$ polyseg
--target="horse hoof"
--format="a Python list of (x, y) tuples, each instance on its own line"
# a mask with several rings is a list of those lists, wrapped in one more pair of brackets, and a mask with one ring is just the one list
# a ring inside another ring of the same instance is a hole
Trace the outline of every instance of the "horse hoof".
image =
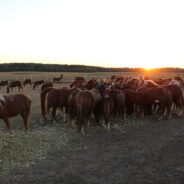
[(159, 121), (163, 120), (163, 117), (159, 117), (158, 119)]
[(84, 129), (81, 129), (81, 134), (83, 135), (87, 134), (86, 133)]
[(12, 134), (10, 134), (10, 138), (13, 138), (15, 136)]

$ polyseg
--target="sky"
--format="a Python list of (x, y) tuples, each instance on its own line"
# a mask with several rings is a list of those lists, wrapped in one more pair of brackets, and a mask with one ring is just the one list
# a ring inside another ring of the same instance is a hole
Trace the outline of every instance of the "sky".
[(29, 62), (67, 64), (77, 64), (108, 67), (142, 67), (146, 68), (161, 67), (184, 67), (184, 0), (30, 0), (0, 0), (0, 63), (11, 62)]

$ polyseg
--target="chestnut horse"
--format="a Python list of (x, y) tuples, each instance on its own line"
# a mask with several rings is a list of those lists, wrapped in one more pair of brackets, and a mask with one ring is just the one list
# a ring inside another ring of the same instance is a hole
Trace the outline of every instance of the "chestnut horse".
[(47, 88), (43, 89), (40, 93), (40, 100), (41, 110), (42, 120), (44, 123), (46, 118), (45, 117), (46, 114), (45, 111), (45, 100), (47, 93), (48, 93), (54, 89), (56, 88), (50, 87)]
[(59, 81), (63, 78), (60, 77), (56, 78), (55, 76), (53, 79), (53, 83), (56, 82), (61, 82)]
[(146, 105), (153, 104), (159, 104), (160, 107), (162, 111), (161, 110), (161, 115), (159, 119), (160, 120), (162, 119), (164, 114), (165, 108), (167, 108), (167, 118), (170, 119), (171, 119), (171, 111), (172, 99), (172, 95), (170, 91), (164, 87), (155, 87), (151, 88), (139, 88), (136, 93), (136, 101), (139, 106), (141, 109), (141, 116), (143, 119), (144, 115), (144, 110), (146, 106)]
[(109, 132), (110, 128), (110, 116), (112, 115), (114, 108), (114, 102), (112, 98), (110, 96), (106, 95), (99, 101), (98, 109), (99, 107), (99, 115), (103, 117), (103, 121), (105, 121), (102, 123), (105, 123), (105, 127)]
[(41, 91), (46, 88), (51, 87), (53, 87), (53, 83), (52, 82), (48, 82), (43, 84), (42, 83), (41, 90)]
[(8, 81), (1, 81), (0, 83), (0, 87), (2, 87), (2, 88), (8, 85)]
[(48, 119), (49, 115), (49, 110), (52, 106), (52, 116), (55, 124), (56, 122), (56, 116), (55, 118), (57, 108), (63, 109), (64, 106), (65, 108), (64, 121), (66, 120), (66, 116), (68, 109), (68, 98), (69, 94), (73, 91), (80, 90), (78, 89), (72, 88), (68, 88), (64, 87), (60, 89), (54, 89), (48, 93), (47, 93), (45, 101), (45, 111), (47, 119)]
[(100, 92), (96, 89), (94, 88), (90, 90), (85, 90), (79, 91), (76, 95), (75, 99), (76, 113), (76, 117), (77, 121), (78, 129), (79, 132), (85, 134), (86, 124), (90, 117), (92, 112), (93, 112), (98, 122), (98, 109), (97, 107), (98, 103), (102, 97), (101, 96)]
[(112, 99), (114, 103), (114, 107), (113, 112), (115, 117), (116, 116), (118, 112), (118, 115), (122, 115), (123, 117), (123, 121), (125, 117), (124, 118), (125, 104), (125, 93), (123, 91), (115, 89), (106, 89), (105, 92), (106, 97), (108, 94)]
[(173, 101), (176, 107), (179, 110), (178, 115), (181, 115), (182, 113), (182, 112), (184, 105), (184, 101), (183, 92), (180, 86), (176, 85), (172, 84), (174, 85), (166, 85), (162, 86), (164, 87), (170, 91), (171, 92)]
[(28, 84), (31, 85), (32, 85), (32, 83), (31, 79), (25, 79), (23, 83), (24, 86)]
[(74, 81), (70, 84), (70, 88), (74, 88), (73, 87), (75, 88), (79, 88), (83, 87), (85, 82), (82, 80), (76, 80), (78, 81)]
[(83, 77), (75, 77), (75, 81), (76, 81), (80, 80), (85, 82), (85, 78)]
[(28, 126), (28, 121), (30, 113), (31, 104), (31, 100), (30, 97), (24, 94), (13, 94), (11, 95), (0, 95), (0, 119), (3, 119), (6, 125), (10, 132), (11, 135), (12, 133), (12, 132), (8, 118), (16, 116), (20, 114), (23, 119), (24, 123), (25, 132), (27, 132)]
[(39, 86), (39, 85), (44, 84), (44, 80), (39, 80), (34, 82), (33, 89), (34, 89)]
[(23, 92), (23, 87), (21, 81), (10, 81), (7, 87), (7, 93), (11, 92), (10, 91), (10, 87), (12, 92), (13, 92), (13, 87), (18, 87), (19, 91), (19, 93), (21, 88)]

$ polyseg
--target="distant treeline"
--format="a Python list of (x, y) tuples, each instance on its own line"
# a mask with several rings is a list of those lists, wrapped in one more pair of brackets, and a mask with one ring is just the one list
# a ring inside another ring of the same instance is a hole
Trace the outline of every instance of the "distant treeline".
[[(27, 71), (50, 72), (145, 72), (145, 69), (143, 68), (109, 68), (92, 66), (78, 65), (64, 65), (54, 64), (28, 63), (3, 63), (5, 64), (0, 64), (0, 72), (12, 72), (23, 71)], [(159, 69), (154, 69), (155, 71), (162, 72), (184, 72), (184, 69), (178, 68), (161, 68)]]

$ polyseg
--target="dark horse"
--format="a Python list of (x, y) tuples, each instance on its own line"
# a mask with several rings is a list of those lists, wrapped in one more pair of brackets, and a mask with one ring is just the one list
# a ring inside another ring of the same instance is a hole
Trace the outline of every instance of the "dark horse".
[(19, 93), (21, 88), (23, 92), (23, 87), (21, 82), (19, 81), (13, 81), (9, 82), (9, 83), (7, 87), (7, 93), (11, 92), (10, 91), (10, 87), (12, 92), (13, 92), (13, 87), (18, 87), (19, 91)]
[(8, 85), (8, 81), (1, 81), (0, 84), (0, 89), (2, 86), (2, 88)]
[(60, 77), (56, 78), (55, 76), (53, 79), (53, 83), (56, 82), (61, 82), (59, 81), (63, 78)]
[(23, 83), (24, 86), (28, 84), (31, 85), (32, 85), (32, 83), (31, 79), (25, 79)]
[(42, 84), (41, 89), (41, 91), (45, 89), (45, 88), (52, 87), (53, 87), (53, 83), (52, 82), (49, 82)]
[(33, 90), (34, 89), (40, 85), (44, 83), (44, 80), (37, 80), (39, 81), (35, 81), (33, 86)]
[(6, 125), (10, 132), (11, 135), (12, 133), (8, 118), (16, 116), (20, 114), (23, 119), (24, 123), (25, 132), (27, 132), (28, 126), (28, 121), (30, 113), (31, 104), (31, 100), (30, 97), (24, 94), (14, 94), (10, 95), (0, 95), (0, 119), (3, 119)]

